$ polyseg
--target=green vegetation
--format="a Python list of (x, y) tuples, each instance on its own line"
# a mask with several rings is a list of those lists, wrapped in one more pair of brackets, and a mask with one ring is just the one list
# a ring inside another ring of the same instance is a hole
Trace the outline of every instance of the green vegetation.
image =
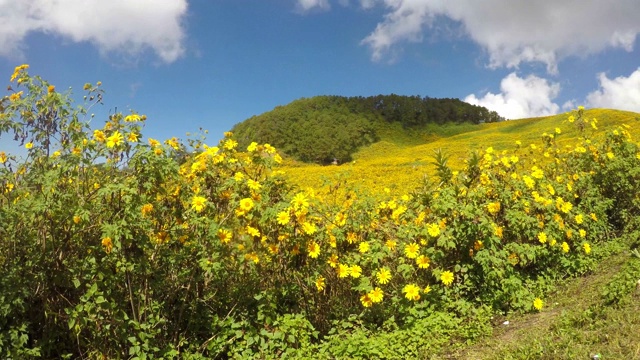
[[(142, 137), (145, 115), (115, 113), (99, 128), (89, 128), (85, 107), (74, 108), (68, 96), (37, 76), (30, 76), (25, 65), (15, 68), (11, 93), (0, 100), (0, 135), (13, 137), (27, 150), (24, 159), (0, 151), (0, 315), (0, 357), (8, 359), (111, 358), (151, 359), (420, 358), (482, 352), (480, 345), (494, 330), (492, 319), (521, 314), (542, 316), (554, 308), (553, 293), (567, 279), (594, 273), (606, 260), (619, 265), (600, 289), (596, 306), (562, 319), (557, 331), (591, 331), (590, 322), (604, 326), (607, 320), (624, 318), (619, 309), (637, 304), (633, 281), (640, 271), (636, 258), (640, 217), (640, 149), (625, 125), (614, 126), (598, 136), (594, 129), (604, 124), (580, 108), (539, 138), (536, 145), (477, 149), (454, 171), (448, 150), (424, 157), (436, 169), (413, 190), (398, 194), (383, 190), (377, 197), (339, 182), (302, 190), (287, 180), (279, 169), (283, 160), (272, 145), (252, 142), (243, 149), (229, 132), (213, 147), (192, 138), (185, 144), (173, 138), (162, 141)], [(521, 358), (551, 354), (544, 348), (516, 343), (508, 352)], [(99, 85), (86, 84), (87, 100), (102, 101)], [(567, 336), (561, 339), (578, 350), (561, 353), (570, 358), (584, 349), (580, 343)], [(627, 341), (618, 349), (602, 348), (614, 354), (633, 354)], [(467, 135), (452, 128), (440, 134), (451, 139)], [(625, 330), (637, 325), (637, 316), (624, 321)], [(552, 345), (550, 336), (538, 342)], [(399, 145), (375, 143), (390, 149)], [(584, 333), (586, 341), (597, 337)]]
[[(448, 123), (443, 125), (431, 124), (427, 125), (428, 131), (405, 131), (399, 126), (391, 124), (382, 132), (380, 141), (360, 149), (353, 155), (354, 162), (335, 167), (320, 166), (292, 161), (287, 161), (284, 169), (288, 180), (302, 187), (322, 188), (325, 181), (330, 184), (339, 182), (363, 189), (371, 193), (381, 194), (386, 187), (394, 193), (402, 194), (417, 189), (422, 179), (433, 175), (435, 168), (432, 158), (439, 149), (449, 154), (448, 165), (455, 171), (465, 170), (467, 157), (473, 152), (491, 147), (498, 152), (515, 150), (543, 161), (553, 159), (552, 154), (540, 145), (544, 134), (554, 134), (556, 142), (561, 146), (572, 145), (580, 135), (578, 128), (569, 122), (570, 113), (546, 117), (477, 125)], [(584, 119), (596, 119), (595, 130), (591, 124), (584, 131), (597, 140), (607, 130), (626, 125), (630, 133), (640, 133), (640, 121), (637, 113), (607, 109), (590, 109), (583, 112)], [(561, 128), (561, 134), (554, 133), (556, 128)]]
[[(350, 161), (353, 153), (360, 147), (374, 143), (380, 139), (400, 137), (404, 139), (427, 141), (432, 134), (433, 125), (458, 124), (475, 124), (504, 120), (496, 114), (483, 107), (471, 105), (456, 99), (438, 99), (392, 95), (380, 95), (369, 97), (319, 96), (307, 99), (301, 99), (258, 116), (253, 117), (235, 126), (233, 131), (242, 149), (252, 142), (269, 143), (284, 153), (300, 161), (327, 164), (335, 160), (342, 162)], [(447, 126), (437, 126), (436, 130), (451, 129)], [(424, 136), (415, 136), (416, 131)]]

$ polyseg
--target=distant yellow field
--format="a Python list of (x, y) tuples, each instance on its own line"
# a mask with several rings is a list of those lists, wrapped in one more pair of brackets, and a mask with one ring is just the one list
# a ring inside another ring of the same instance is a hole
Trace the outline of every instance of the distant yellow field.
[[(574, 144), (579, 134), (575, 125), (567, 121), (572, 112), (552, 116), (478, 125), (474, 126), (460, 125), (462, 133), (451, 136), (440, 136), (433, 134), (429, 136), (420, 135), (418, 139), (425, 139), (425, 143), (418, 145), (406, 145), (383, 139), (384, 140), (362, 149), (354, 155), (354, 161), (346, 164), (326, 166), (289, 162), (282, 168), (292, 183), (304, 188), (311, 187), (318, 189), (325, 185), (325, 190), (329, 190), (329, 186), (334, 188), (343, 188), (347, 185), (354, 186), (362, 191), (372, 194), (381, 193), (386, 188), (398, 195), (410, 192), (420, 185), (424, 176), (432, 176), (434, 172), (433, 157), (435, 150), (441, 149), (450, 155), (449, 164), (453, 170), (462, 169), (469, 153), (475, 150), (484, 150), (491, 146), (496, 152), (507, 151), (532, 151), (530, 145), (542, 147), (542, 137), (544, 133), (555, 134), (557, 128), (561, 131), (556, 137), (558, 144)], [(607, 130), (624, 124), (628, 125), (630, 134), (640, 134), (640, 114), (631, 112), (606, 109), (592, 109), (584, 111), (584, 118), (589, 119), (597, 118), (597, 130), (590, 127), (585, 131), (588, 136), (600, 136)], [(516, 141), (521, 141), (521, 146), (516, 145)]]

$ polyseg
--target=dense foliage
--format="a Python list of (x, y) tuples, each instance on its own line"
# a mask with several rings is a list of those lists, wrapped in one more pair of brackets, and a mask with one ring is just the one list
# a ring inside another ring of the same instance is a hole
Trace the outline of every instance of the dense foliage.
[[(437, 157), (438, 176), (413, 193), (377, 199), (351, 191), (342, 201), (330, 201), (337, 193), (292, 188), (275, 168), (282, 159), (273, 146), (253, 142), (241, 150), (230, 132), (214, 147), (197, 141), (143, 139), (141, 132), (147, 117), (134, 113), (112, 115), (101, 128), (90, 129), (82, 107), (74, 110), (68, 97), (40, 78), (29, 76), (26, 65), (17, 67), (11, 79), (15, 88), (1, 100), (0, 136), (13, 135), (26, 150), (26, 158), (0, 152), (0, 317), (0, 358), (20, 359), (39, 356), (45, 358), (278, 358), (286, 355), (292, 358), (403, 358), (426, 355), (430, 348), (446, 345), (451, 337), (467, 339), (486, 332), (487, 318), (495, 312), (516, 309), (533, 312), (544, 307), (544, 294), (555, 279), (590, 271), (597, 257), (606, 254), (611, 235), (640, 214), (640, 156), (625, 127), (616, 128), (600, 141), (590, 139), (596, 120), (584, 118), (581, 109), (569, 118), (566, 126), (578, 126), (581, 136), (570, 148), (556, 145), (563, 129), (542, 136), (548, 159), (534, 157), (529, 147), (499, 153), (492, 148), (471, 155), (463, 172), (448, 170), (445, 153)], [(102, 101), (99, 85), (86, 84), (87, 100)]]
[(340, 162), (349, 161), (352, 155), (359, 147), (373, 143), (379, 139), (379, 127), (386, 123), (397, 123), (407, 129), (418, 129), (428, 124), (460, 123), (465, 122), (476, 124), (486, 122), (494, 122), (504, 120), (496, 113), (479, 106), (472, 105), (456, 99), (438, 99), (415, 96), (400, 96), (394, 94), (363, 97), (320, 96), (295, 101), (285, 106), (278, 107), (271, 111), (251, 118), (235, 126), (233, 131), (242, 148), (254, 141), (271, 144), (284, 153), (304, 162), (329, 163), (335, 160)]

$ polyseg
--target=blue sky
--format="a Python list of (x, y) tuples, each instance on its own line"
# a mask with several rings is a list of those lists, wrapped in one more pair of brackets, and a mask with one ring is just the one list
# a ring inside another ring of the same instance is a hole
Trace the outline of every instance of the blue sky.
[(106, 94), (103, 107), (93, 109), (99, 127), (110, 112), (134, 110), (149, 117), (144, 135), (164, 139), (207, 128), (213, 143), (236, 123), (302, 97), (321, 95), (365, 96), (388, 93), (457, 98), (485, 106), (510, 119), (559, 113), (580, 105), (640, 111), (640, 2), (634, 0), (603, 1), (599, 0), (532, 1), (528, 0), (252, 0), (59, 0), (0, 1), (0, 76), (4, 76), (6, 85), (15, 66), (28, 62), (31, 74), (39, 74), (62, 90), (72, 87), (77, 99), (81, 99), (83, 83), (101, 81)]

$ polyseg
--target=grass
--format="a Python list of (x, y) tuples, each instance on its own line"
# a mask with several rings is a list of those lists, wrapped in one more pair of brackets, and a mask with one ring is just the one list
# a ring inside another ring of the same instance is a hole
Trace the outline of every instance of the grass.
[[(291, 182), (304, 188), (311, 187), (318, 189), (322, 187), (323, 179), (328, 179), (330, 183), (337, 183), (339, 177), (343, 184), (357, 185), (371, 194), (380, 193), (386, 188), (399, 195), (407, 193), (419, 186), (423, 178), (434, 175), (433, 155), (436, 150), (441, 149), (450, 155), (449, 163), (453, 170), (461, 170), (471, 151), (484, 150), (490, 146), (497, 151), (516, 151), (516, 140), (521, 141), (523, 148), (517, 151), (530, 151), (528, 145), (535, 144), (541, 148), (543, 133), (554, 133), (556, 128), (561, 128), (562, 134), (556, 139), (561, 146), (575, 143), (579, 135), (574, 125), (566, 121), (570, 114), (561, 114), (553, 116), (477, 125), (467, 124), (430, 125), (412, 132), (403, 128), (398, 124), (386, 124), (384, 128), (378, 130), (382, 140), (359, 150), (354, 156), (354, 161), (336, 166), (326, 166), (289, 162), (283, 169)], [(623, 124), (630, 126), (629, 133), (640, 133), (640, 114), (631, 112), (603, 109), (591, 109), (584, 112), (584, 117), (588, 119), (598, 118), (599, 134)], [(594, 131), (589, 128), (589, 135)]]
[[(439, 354), (433, 358), (443, 359), (592, 359), (597, 353), (601, 359), (640, 359), (640, 342), (638, 338), (640, 326), (640, 287), (627, 294), (615, 305), (606, 304), (602, 295), (603, 290), (629, 262), (640, 262), (638, 258), (631, 256), (629, 251), (623, 251), (603, 259), (596, 271), (586, 276), (567, 280), (544, 299), (548, 303), (542, 311), (536, 314), (516, 315), (494, 319), (495, 328), (491, 337), (482, 340), (471, 346), (452, 352)], [(509, 325), (503, 325), (504, 321), (509, 321)]]

